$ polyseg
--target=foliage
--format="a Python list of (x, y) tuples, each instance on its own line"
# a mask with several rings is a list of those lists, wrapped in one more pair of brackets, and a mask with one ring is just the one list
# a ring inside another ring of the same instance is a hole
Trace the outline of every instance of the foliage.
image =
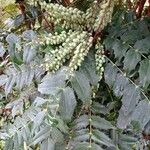
[[(46, 1), (16, 1), (16, 4), (13, 3), (6, 6), (4, 10), (6, 12), (12, 11), (10, 5), (20, 9), (21, 14), (15, 13), (6, 17), (7, 20), (10, 16), (12, 25), (7, 22), (5, 27), (0, 31), (0, 109), (1, 118), (0, 123), (0, 149), (9, 150), (66, 150), (82, 150), (86, 149), (95, 150), (129, 150), (134, 149), (149, 150), (149, 145), (150, 104), (149, 100), (150, 94), (150, 49), (149, 38), (150, 40), (149, 9), (140, 2), (123, 2), (110, 0), (84, 1), (77, 0), (72, 2), (68, 0), (56, 1)], [(137, 6), (139, 11), (132, 9)]]

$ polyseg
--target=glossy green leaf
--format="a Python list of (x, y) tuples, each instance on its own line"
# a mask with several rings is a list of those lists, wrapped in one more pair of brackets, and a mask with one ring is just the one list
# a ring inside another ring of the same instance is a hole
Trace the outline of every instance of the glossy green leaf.
[(57, 74), (48, 74), (42, 79), (41, 84), (38, 85), (38, 91), (42, 93), (42, 94), (46, 94), (55, 95), (63, 88), (65, 87), (65, 82), (67, 78), (66, 79), (67, 74), (66, 76), (65, 72), (61, 71), (58, 71)]
[(97, 85), (99, 80), (99, 78), (97, 74), (96, 73), (96, 69), (95, 62), (93, 54), (89, 54), (89, 55), (84, 61), (81, 67), (80, 68), (80, 72), (84, 74), (85, 76), (86, 74), (86, 76), (89, 80), (92, 85)]
[(113, 64), (108, 63), (105, 68), (104, 74), (105, 80), (105, 81), (108, 85), (112, 87), (114, 84), (116, 80), (118, 70), (116, 70), (118, 69), (114, 67), (116, 66), (111, 65)]
[(125, 56), (124, 63), (124, 69), (128, 70), (129, 71), (133, 70), (134, 68), (135, 70), (136, 65), (140, 62), (141, 58), (141, 55), (133, 49), (129, 49), (131, 50), (128, 50)]
[(129, 46), (125, 44), (123, 44), (120, 40), (116, 40), (114, 43), (113, 47), (112, 48), (114, 51), (115, 57), (119, 59), (120, 61), (121, 59), (125, 54), (126, 52), (129, 48)]
[[(140, 52), (144, 54), (150, 53), (149, 52), (150, 48), (150, 44), (149, 40), (150, 42), (150, 37), (149, 36), (141, 40), (139, 40), (135, 43), (134, 48), (138, 50)], [(144, 32), (145, 32), (145, 31), (144, 30)]]
[(125, 88), (129, 83), (128, 77), (127, 79), (124, 75), (120, 74), (117, 74), (116, 80), (113, 87), (114, 92), (116, 96), (122, 96), (123, 94), (123, 92)]
[(91, 90), (89, 81), (85, 75), (79, 72), (75, 72), (75, 75), (72, 77), (71, 82), (72, 86), (77, 94), (79, 99), (80, 99), (84, 102), (82, 103), (86, 103), (90, 101), (91, 97)]
[(93, 116), (91, 117), (92, 121), (91, 123), (93, 127), (100, 129), (107, 129), (105, 130), (110, 129), (115, 129), (115, 127), (108, 121), (103, 118), (102, 118), (98, 116)]
[(132, 114), (134, 111), (138, 102), (141, 98), (140, 96), (140, 92), (139, 89), (134, 86), (135, 85), (129, 84), (130, 85), (126, 86), (123, 93), (122, 104), (121, 110), (119, 112), (119, 116), (117, 122), (118, 127), (124, 129), (127, 127), (127, 126), (131, 121)]
[(33, 60), (36, 55), (37, 51), (37, 46), (35, 45), (24, 45), (23, 48), (23, 53), (24, 51), (23, 56), (23, 61), (28, 64), (29, 63)]
[(76, 108), (76, 102), (77, 104), (76, 99), (74, 93), (74, 91), (69, 87), (67, 87), (61, 91), (60, 96), (61, 100), (60, 101), (60, 107), (59, 107), (62, 118), (66, 120), (71, 120), (72, 116), (74, 112), (75, 106)]
[(95, 142), (101, 144), (99, 145), (104, 145), (110, 147), (110, 146), (114, 146), (114, 145), (112, 141), (107, 135), (102, 132), (98, 130), (94, 130), (93, 133), (92, 138)]
[(50, 138), (49, 138), (45, 140), (40, 144), (40, 149), (43, 150), (55, 150), (55, 145), (54, 141)]
[(122, 108), (123, 110), (125, 115), (127, 115), (127, 114), (132, 112), (136, 106), (138, 102), (141, 98), (140, 93), (140, 89), (136, 88), (134, 85), (130, 84), (129, 85), (125, 87), (123, 94), (122, 103)]
[(132, 120), (137, 121), (140, 123), (141, 128), (145, 128), (143, 127), (149, 122), (150, 118), (150, 103), (145, 100), (142, 100), (142, 102), (141, 100), (135, 109), (133, 114), (132, 115)]
[(0, 42), (0, 57), (4, 57), (2, 56), (4, 55), (6, 51), (4, 47), (3, 43)]
[(27, 40), (31, 41), (36, 39), (37, 37), (36, 33), (32, 30), (27, 30), (23, 32), (22, 35), (25, 40)]
[(150, 74), (149, 76), (150, 72), (150, 60), (146, 59), (144, 60), (140, 63), (139, 73), (140, 81), (140, 82), (144, 88), (147, 88), (150, 83)]

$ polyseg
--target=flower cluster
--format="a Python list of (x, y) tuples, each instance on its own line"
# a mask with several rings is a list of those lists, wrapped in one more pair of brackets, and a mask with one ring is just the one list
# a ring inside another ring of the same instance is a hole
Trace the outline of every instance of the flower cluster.
[[(49, 32), (48, 36), (44, 37), (44, 41), (40, 42), (47, 45), (54, 45), (58, 46), (55, 49), (51, 50), (50, 54), (48, 58), (48, 66), (50, 70), (51, 71), (55, 71), (59, 69), (66, 61), (70, 63), (69, 64), (70, 72), (72, 72), (78, 68), (81, 64), (88, 52), (93, 43), (93, 39), (92, 35), (93, 31), (102, 30), (103, 30), (106, 25), (110, 22), (113, 10), (114, 5), (114, 1), (112, 0), (105, 0), (101, 1), (95, 0), (89, 8), (84, 12), (76, 8), (72, 7), (65, 7), (56, 3), (46, 3), (45, 1), (41, 2), (40, 3), (41, 7), (46, 10), (47, 14), (47, 17), (50, 22), (53, 22), (54, 26), (61, 25), (61, 27), (66, 29), (66, 30), (59, 34), (56, 31), (54, 34), (50, 33)], [(105, 61), (103, 54), (102, 56), (103, 51), (103, 47), (101, 45), (99, 41), (97, 43), (96, 49), (96, 53), (95, 55), (97, 72), (101, 80), (104, 69), (102, 65)], [(69, 31), (68, 33), (68, 29), (70, 29)]]
[(103, 55), (104, 53), (104, 48), (99, 42), (98, 44), (97, 42), (96, 49), (97, 50), (95, 56), (96, 66), (96, 70), (100, 80), (101, 80), (104, 70), (103, 65), (105, 62), (105, 56)]
[(63, 43), (66, 39), (69, 33), (70, 34), (71, 34), (71, 30), (67, 33), (66, 31), (62, 31), (59, 35), (56, 31), (54, 34), (50, 33), (47, 35), (41, 38), (40, 44), (42, 45), (46, 44), (47, 45), (54, 45)]
[(83, 30), (87, 27), (96, 31), (99, 27), (101, 30), (110, 22), (113, 10), (114, 3), (113, 0), (103, 0), (100, 4), (98, 1), (94, 1), (92, 6), (85, 12), (79, 10), (79, 9), (71, 7), (67, 8), (61, 5), (52, 3), (47, 4), (45, 1), (40, 3), (42, 7), (43, 8), (47, 10), (48, 14), (48, 19), (49, 21), (54, 23), (54, 25), (56, 25), (61, 24), (63, 28), (67, 28), (66, 29), (70, 28), (78, 30)]
[(93, 24), (94, 31), (99, 30), (97, 29), (103, 30), (104, 28), (111, 20), (112, 15), (114, 6), (114, 1), (112, 0), (104, 0), (100, 5), (100, 9), (99, 13), (96, 18), (95, 21), (94, 26)]
[(69, 67), (70, 71), (72, 72), (78, 68), (80, 66), (81, 66), (82, 61), (83, 61), (85, 56), (87, 56), (89, 50), (92, 45), (93, 37), (89, 37), (87, 40), (83, 40), (83, 38), (78, 46), (77, 45), (75, 52), (74, 50), (74, 54), (70, 62)]
[(54, 23), (55, 25), (62, 24), (62, 28), (63, 27), (67, 29), (69, 28), (76, 29), (82, 29), (86, 28), (84, 26), (86, 22), (85, 21), (85, 13), (76, 8), (71, 7), (67, 8), (63, 6), (58, 4), (51, 3), (47, 4), (44, 0), (44, 2), (40, 2), (40, 4), (42, 7), (42, 8), (46, 9), (49, 15), (48, 16), (48, 20)]
[(83, 31), (84, 32), (75, 31), (69, 36), (68, 36), (63, 44), (54, 50), (53, 51), (52, 56), (51, 54), (51, 59), (49, 63), (49, 68), (51, 71), (55, 71), (59, 69), (63, 64), (66, 60), (67, 59), (68, 59), (72, 56), (73, 52), (77, 49), (78, 45), (81, 45), (86, 42), (84, 42), (88, 37), (89, 36), (87, 32)]
[(97, 16), (98, 13), (99, 15), (100, 6), (98, 2), (96, 1), (94, 1), (91, 7), (89, 7), (86, 11), (86, 24), (88, 28), (92, 28), (93, 25)]

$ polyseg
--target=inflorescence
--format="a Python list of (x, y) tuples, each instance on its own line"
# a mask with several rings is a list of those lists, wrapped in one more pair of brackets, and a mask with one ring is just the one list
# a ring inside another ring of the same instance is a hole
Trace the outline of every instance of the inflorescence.
[[(80, 66), (84, 59), (87, 55), (90, 49), (93, 45), (93, 33), (99, 31), (103, 30), (106, 25), (111, 21), (111, 17), (113, 12), (114, 2), (113, 0), (103, 0), (102, 2), (96, 1), (94, 1), (90, 7), (84, 12), (76, 8), (72, 7), (65, 7), (61, 5), (54, 3), (48, 3), (39, 1), (42, 8), (48, 15), (47, 19), (55, 25), (53, 26), (62, 26), (60, 27), (64, 29), (63, 30), (60, 34), (56, 33), (58, 32), (50, 33), (44, 37), (42, 37), (41, 44), (42, 45), (54, 45), (55, 47), (56, 48), (52, 49), (50, 55), (48, 63), (49, 69), (51, 71), (55, 71), (59, 69), (64, 63), (68, 62), (68, 66), (71, 72), (78, 69), (79, 65)], [(98, 41), (95, 47), (96, 51), (95, 57), (97, 73), (101, 80), (104, 69), (102, 64), (106, 62), (105, 61), (104, 57), (102, 54), (104, 50), (102, 44), (101, 46), (100, 41)]]

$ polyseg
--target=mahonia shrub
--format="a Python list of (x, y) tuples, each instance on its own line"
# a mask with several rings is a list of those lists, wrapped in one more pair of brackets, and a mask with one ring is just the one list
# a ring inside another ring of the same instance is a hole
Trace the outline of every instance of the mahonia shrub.
[[(150, 4), (144, 0), (135, 1), (105, 0), (35, 0), (31, 1), (17, 0), (16, 1), (4, 6), (2, 11), (6, 16), (0, 19), (0, 25), (2, 29), (0, 31), (0, 104), (0, 149), (5, 150), (109, 150), (148, 150), (150, 146), (149, 142), (150, 138), (150, 71), (150, 46), (149, 42), (150, 38)], [(16, 10), (11, 15), (12, 10)]]

